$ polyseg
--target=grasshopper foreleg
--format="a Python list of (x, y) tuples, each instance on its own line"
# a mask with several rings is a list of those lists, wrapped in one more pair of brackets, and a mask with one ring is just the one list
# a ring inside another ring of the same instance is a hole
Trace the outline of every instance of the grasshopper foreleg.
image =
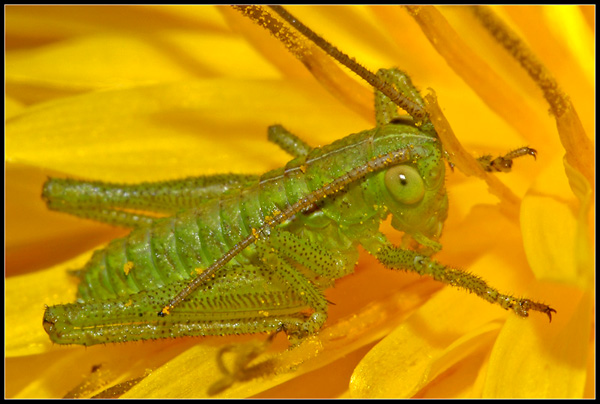
[(462, 270), (451, 268), (414, 251), (397, 248), (391, 245), (385, 245), (373, 253), (386, 268), (410, 271), (420, 274), (432, 276), (435, 280), (455, 287), (462, 288), (478, 296), (491, 303), (496, 304), (507, 310), (512, 310), (521, 317), (527, 317), (532, 310), (544, 313), (552, 320), (552, 313), (557, 311), (547, 305), (524, 298), (518, 298), (501, 293), (479, 277)]
[(290, 232), (286, 231), (275, 231), (270, 236), (270, 243), (281, 255), (298, 263), (311, 271), (316, 275), (323, 279), (331, 281), (341, 277), (351, 272), (358, 257), (358, 253), (355, 249), (351, 249), (343, 253), (335, 251), (331, 251), (325, 248), (316, 242), (309, 240), (308, 237), (301, 237)]
[(493, 160), (491, 155), (486, 155), (481, 157), (477, 159), (478, 161), (485, 171), (490, 172), (510, 172), (512, 167), (513, 159), (524, 156), (529, 155), (533, 156), (535, 160), (537, 154), (537, 150), (527, 147), (523, 147), (512, 151), (503, 156), (500, 156), (494, 159)]

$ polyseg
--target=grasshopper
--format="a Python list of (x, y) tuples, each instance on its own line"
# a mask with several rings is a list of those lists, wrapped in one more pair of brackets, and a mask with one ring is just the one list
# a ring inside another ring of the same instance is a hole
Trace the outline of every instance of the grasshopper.
[[(383, 116), (389, 109), (383, 94), (377, 94), (378, 127), (346, 137), (325, 147), (312, 149), (280, 126), (270, 127), (271, 139), (297, 156), (282, 168), (271, 171), (257, 178), (249, 176), (216, 176), (130, 186), (52, 178), (44, 185), (43, 196), (50, 208), (114, 224), (137, 227), (126, 238), (115, 240), (94, 255), (78, 275), (81, 279), (78, 303), (48, 307), (44, 315), (44, 326), (51, 339), (56, 343), (92, 345), (101, 343), (177, 337), (285, 331), (294, 345), (321, 328), (327, 317), (327, 304), (322, 292), (336, 280), (351, 273), (358, 257), (357, 246), (361, 245), (387, 268), (417, 272), (453, 286), (461, 287), (521, 316), (537, 310), (550, 316), (554, 310), (547, 305), (501, 293), (474, 275), (447, 267), (429, 257), (442, 247), (438, 242), (447, 214), (448, 200), (444, 184), (445, 171), (442, 147), (430, 122), (419, 126)], [(379, 230), (380, 223), (390, 215), (394, 229), (405, 233), (423, 247), (417, 251), (393, 246)], [(392, 80), (404, 94), (418, 94), (407, 75), (397, 70), (379, 72)], [(175, 214), (164, 219), (133, 212), (126, 209), (164, 211)], [(177, 294), (198, 273), (199, 287), (178, 299)], [(210, 266), (219, 266), (213, 275), (206, 275)], [(422, 98), (412, 100), (422, 105)]]
[[(526, 318), (531, 310), (547, 314), (550, 319), (555, 310), (545, 304), (504, 294), (472, 274), (448, 267), (430, 257), (442, 248), (439, 242), (449, 204), (444, 184), (445, 174), (444, 150), (428, 117), (402, 117), (389, 97), (376, 88), (377, 128), (350, 135), (322, 148), (313, 148), (280, 126), (269, 128), (269, 138), (294, 157), (283, 167), (258, 176), (222, 175), (136, 185), (113, 184), (65, 179), (51, 179), (44, 185), (43, 196), (49, 208), (107, 223), (134, 228), (128, 237), (112, 241), (106, 248), (96, 251), (86, 266), (77, 272), (80, 281), (78, 302), (48, 307), (43, 318), (44, 328), (55, 343), (87, 345), (186, 336), (222, 335), (285, 331), (293, 346), (320, 330), (327, 317), (327, 302), (322, 293), (337, 280), (353, 272), (360, 245), (389, 269), (411, 271), (472, 292), (486, 300)], [(423, 108), (424, 102), (408, 76), (397, 69), (381, 70), (378, 75), (412, 103)], [(378, 228), (391, 215), (393, 227), (418, 244), (418, 249), (394, 246)], [(486, 170), (525, 154), (535, 155), (532, 149), (521, 149), (496, 161), (481, 159)], [(169, 217), (158, 217), (150, 212), (167, 213)]]

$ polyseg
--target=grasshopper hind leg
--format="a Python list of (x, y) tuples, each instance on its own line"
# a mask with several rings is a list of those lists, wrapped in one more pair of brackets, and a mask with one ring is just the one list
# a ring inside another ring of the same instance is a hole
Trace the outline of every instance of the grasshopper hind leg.
[(49, 178), (43, 186), (42, 197), (49, 209), (117, 226), (133, 228), (143, 225), (149, 225), (162, 216), (171, 215), (183, 209), (192, 208), (208, 200), (219, 197), (228, 190), (242, 188), (245, 184), (259, 180), (257, 175), (232, 174), (218, 174), (164, 181), (135, 184), (113, 183), (63, 178)]

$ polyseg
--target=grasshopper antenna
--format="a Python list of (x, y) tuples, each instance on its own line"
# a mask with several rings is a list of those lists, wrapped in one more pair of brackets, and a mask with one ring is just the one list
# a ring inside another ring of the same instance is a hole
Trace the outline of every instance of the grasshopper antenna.
[[(411, 115), (415, 121), (424, 121), (427, 117), (427, 113), (424, 108), (397, 91), (394, 87), (383, 80), (323, 38), (314, 32), (281, 6), (268, 6), (279, 16), (302, 35), (320, 48), (337, 61), (348, 68), (376, 89), (387, 96), (390, 100)], [(257, 6), (233, 6), (240, 11), (240, 12), (268, 30), (287, 47), (293, 46), (288, 43), (283, 39), (277, 23), (273, 21), (273, 17), (261, 7)]]

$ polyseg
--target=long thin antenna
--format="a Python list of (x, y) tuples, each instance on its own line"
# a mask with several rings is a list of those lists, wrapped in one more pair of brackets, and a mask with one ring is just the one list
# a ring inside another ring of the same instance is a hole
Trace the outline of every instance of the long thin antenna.
[(387, 96), (390, 100), (410, 114), (416, 121), (421, 121), (427, 117), (427, 113), (422, 107), (395, 90), (392, 86), (364, 67), (306, 26), (281, 6), (269, 6), (272, 10), (304, 36), (318, 46), (324, 51), (339, 62), (354, 72), (376, 89), (380, 91)]
[[(394, 87), (341, 51), (302, 23), (291, 14), (280, 6), (268, 6), (280, 17), (302, 35), (340, 63), (348, 68), (376, 89), (383, 93), (393, 102), (411, 115), (416, 122), (427, 119), (427, 113), (424, 108), (397, 91)], [(279, 20), (275, 18), (261, 6), (247, 6), (237, 5), (233, 7), (262, 27), (266, 29), (282, 43), (293, 54), (302, 59), (301, 45), (291, 38), (287, 28)]]

